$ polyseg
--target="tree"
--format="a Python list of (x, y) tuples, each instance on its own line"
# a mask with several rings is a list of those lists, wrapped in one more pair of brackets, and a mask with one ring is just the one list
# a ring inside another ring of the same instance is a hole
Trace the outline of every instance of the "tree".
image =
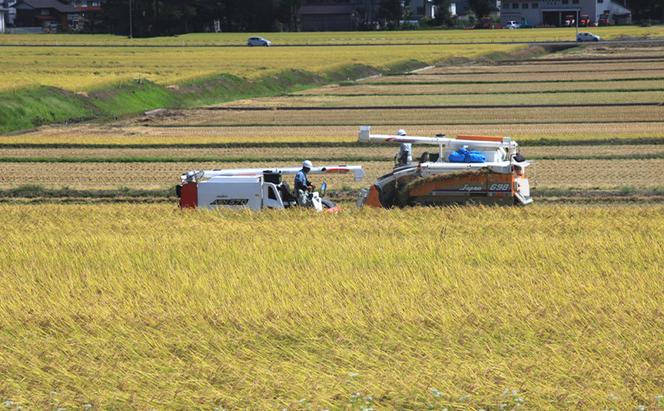
[(646, 21), (655, 20), (664, 21), (664, 0), (628, 0), (626, 7), (632, 11), (633, 19), (636, 21)]
[[(181, 34), (193, 31), (210, 31), (214, 20), (221, 20), (223, 31), (270, 31), (274, 29), (275, 15), (275, 8), (272, 0), (132, 0), (133, 30), (135, 36), (140, 37)], [(109, 0), (105, 5), (105, 19), (112, 32), (118, 34), (129, 34), (129, 0)]]
[(288, 27), (288, 31), (295, 32), (293, 31), (298, 31), (298, 18), (297, 13), (299, 9), (302, 5), (302, 0), (280, 0), (278, 9), (277, 10), (277, 20), (279, 21)]
[(450, 10), (451, 0), (433, 0), (436, 7), (436, 12), (434, 22), (434, 24), (439, 25), (445, 25), (449, 26), (453, 25), (453, 19)]
[(469, 3), (470, 8), (475, 14), (478, 18), (488, 17), (491, 13), (497, 11), (496, 4), (496, 0), (470, 0)]
[(389, 27), (398, 27), (399, 22), (402, 18), (403, 12), (403, 6), (401, 0), (381, 0), (378, 13), (379, 17), (387, 22)]

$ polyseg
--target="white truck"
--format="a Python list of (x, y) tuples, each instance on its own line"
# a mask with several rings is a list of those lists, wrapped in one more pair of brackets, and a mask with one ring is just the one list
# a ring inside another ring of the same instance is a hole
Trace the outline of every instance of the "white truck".
[[(184, 208), (246, 208), (256, 211), (264, 209), (283, 209), (298, 206), (314, 208), (318, 211), (328, 211), (333, 212), (339, 210), (335, 203), (324, 197), (327, 184), (323, 183), (321, 192), (306, 192), (294, 193), (283, 179), (283, 175), (295, 175), (301, 167), (289, 167), (287, 168), (260, 168), (244, 169), (198, 170), (189, 171), (181, 176), (181, 184), (176, 187), (176, 193), (179, 198), (179, 207)], [(343, 174), (352, 173), (356, 181), (360, 181), (365, 176), (362, 166), (337, 165), (339, 166), (312, 167), (309, 174)]]

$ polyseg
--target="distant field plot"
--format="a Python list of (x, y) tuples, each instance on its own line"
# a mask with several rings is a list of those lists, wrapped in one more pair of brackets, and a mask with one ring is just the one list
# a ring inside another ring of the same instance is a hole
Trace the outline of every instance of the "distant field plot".
[[(342, 32), (331, 33), (323, 32), (295, 33), (232, 33), (206, 34), (200, 33), (158, 38), (128, 39), (123, 36), (101, 35), (3, 35), (0, 39), (0, 45), (12, 44), (85, 45), (197, 46), (203, 45), (244, 46), (250, 35), (261, 35), (272, 40), (274, 45), (341, 44), (398, 44), (452, 42), (464, 43), (483, 42), (519, 42), (542, 41), (573, 41), (575, 37), (575, 28), (554, 28), (552, 29), (505, 30), (437, 30)], [(638, 38), (664, 38), (664, 28), (657, 26), (643, 28), (622, 26), (623, 27), (598, 27), (591, 30), (606, 39), (614, 39), (626, 36)]]
[(486, 105), (522, 105), (545, 104), (560, 105), (573, 104), (642, 103), (664, 103), (664, 91), (649, 91), (616, 93), (610, 90), (574, 93), (509, 94), (466, 94), (460, 94), (452, 96), (438, 95), (406, 95), (374, 96), (370, 95), (354, 96), (296, 96), (250, 99), (224, 104), (228, 106), (240, 107), (245, 106), (270, 107), (339, 107), (416, 106), (420, 105), (429, 106)]
[(475, 84), (419, 84), (415, 85), (409, 84), (400, 85), (394, 84), (387, 85), (373, 84), (359, 84), (351, 86), (336, 85), (300, 91), (293, 95), (338, 95), (342, 96), (363, 95), (397, 95), (458, 94), (471, 93), (484, 94), (499, 93), (503, 94), (544, 92), (551, 93), (571, 93), (581, 91), (598, 91), (603, 90), (618, 92), (634, 90), (647, 91), (656, 89), (660, 91), (664, 90), (664, 77), (657, 80), (624, 81), (618, 82), (556, 82), (513, 83)]
[(571, 62), (561, 62), (553, 64), (549, 62), (542, 62), (538, 63), (536, 60), (531, 62), (497, 64), (489, 66), (478, 65), (446, 66), (438, 67), (434, 69), (425, 71), (427, 75), (443, 75), (462, 74), (479, 76), (489, 73), (536, 73), (540, 74), (555, 73), (581, 73), (591, 71), (596, 73), (633, 71), (638, 72), (642, 72), (644, 76), (648, 76), (648, 72), (664, 70), (664, 50), (662, 50), (662, 59), (641, 61), (623, 61), (619, 60), (583, 62), (575, 61)]
[(607, 47), (603, 44), (587, 45), (586, 47), (567, 50), (564, 54), (553, 54), (547, 57), (549, 59), (555, 59), (584, 58), (588, 59), (605, 58), (627, 58), (632, 60), (636, 58), (661, 58), (664, 50), (664, 48), (657, 44), (641, 45), (636, 44), (622, 45), (614, 45), (611, 47)]
[(165, 85), (222, 73), (252, 78), (289, 69), (302, 69), (318, 73), (353, 64), (365, 64), (380, 68), (408, 60), (418, 60), (431, 63), (455, 56), (474, 57), (494, 51), (508, 52), (524, 46), (512, 45), (480, 45), (471, 48), (459, 45), (445, 46), (412, 46), (373, 47), (352, 46), (346, 47), (228, 48), (202, 47), (198, 48), (159, 48), (151, 47), (131, 48), (95, 47), (74, 48), (70, 47), (4, 47), (0, 68), (5, 73), (0, 80), (0, 90), (17, 88), (32, 85), (50, 85), (74, 91), (88, 91), (97, 87), (124, 80), (147, 79)]
[[(369, 144), (353, 146), (328, 147), (322, 146), (290, 147), (267, 146), (259, 147), (207, 148), (30, 148), (0, 148), (0, 162), (10, 162), (10, 159), (31, 160), (37, 159), (43, 162), (84, 162), (100, 160), (112, 162), (158, 162), (162, 161), (181, 162), (191, 159), (209, 159), (220, 164), (257, 159), (264, 161), (266, 165), (276, 162), (290, 161), (297, 166), (303, 158), (315, 160), (317, 164), (337, 162), (385, 160), (392, 161), (399, 146)], [(591, 159), (664, 158), (664, 144), (612, 145), (596, 145), (546, 146), (527, 146), (521, 148), (521, 152), (529, 159)], [(419, 146), (414, 152), (415, 157), (419, 157), (428, 148)]]
[[(598, 116), (593, 123), (583, 122), (581, 114), (576, 110), (579, 121), (568, 124), (555, 122), (559, 111), (570, 113), (575, 111), (556, 109), (547, 114), (542, 109), (542, 117), (552, 122), (528, 124), (518, 124), (528, 113), (511, 116), (516, 110), (503, 110), (505, 117), (487, 117), (480, 121), (486, 114), (495, 115), (498, 110), (468, 110), (464, 113), (469, 124), (461, 125), (445, 122), (451, 120), (461, 121), (458, 109), (451, 113), (427, 109), (423, 112), (395, 111), (393, 116), (377, 117), (375, 112), (362, 111), (368, 115), (364, 117), (354, 111), (326, 112), (316, 114), (319, 122), (330, 122), (323, 126), (309, 125), (273, 125), (271, 120), (262, 125), (231, 126), (232, 120), (241, 119), (241, 113), (225, 112), (226, 117), (220, 117), (218, 112), (210, 113), (221, 123), (227, 121), (226, 125), (176, 126), (163, 127), (130, 125), (123, 127), (87, 126), (51, 127), (20, 135), (0, 136), (0, 148), (4, 145), (14, 145), (55, 144), (64, 146), (71, 145), (170, 145), (259, 143), (325, 143), (342, 142), (349, 143), (356, 142), (360, 124), (371, 124), (375, 132), (388, 134), (395, 133), (398, 128), (405, 128), (409, 134), (431, 136), (441, 133), (451, 136), (462, 134), (506, 135), (523, 142), (542, 139), (583, 140), (587, 141), (625, 138), (636, 139), (664, 138), (664, 120), (657, 120), (616, 123), (607, 107), (607, 112), (596, 110)], [(309, 121), (311, 113), (276, 112), (274, 123), (283, 124)], [(664, 108), (654, 107), (659, 110), (649, 110), (652, 116), (663, 115)], [(249, 121), (265, 120), (258, 111)], [(509, 124), (500, 123), (509, 119)], [(613, 121), (607, 124), (601, 120)], [(649, 113), (640, 113), (643, 117)]]
[(317, 124), (332, 125), (356, 125), (367, 124), (378, 125), (477, 124), (497, 123), (506, 124), (535, 123), (549, 123), (619, 121), (662, 121), (664, 117), (664, 106), (648, 106), (646, 107), (586, 107), (582, 110), (576, 107), (518, 108), (469, 109), (465, 108), (418, 110), (325, 110), (312, 112), (302, 111), (282, 111), (274, 110), (258, 111), (194, 110), (185, 112), (185, 117), (174, 116), (158, 120), (158, 124), (175, 126), (192, 125), (235, 125), (239, 126), (266, 125), (300, 125), (313, 126)]
[(372, 79), (367, 83), (410, 84), (426, 84), (451, 83), (455, 82), (465, 84), (500, 82), (518, 83), (552, 81), (618, 81), (626, 79), (638, 79), (643, 80), (664, 78), (664, 69), (657, 69), (644, 72), (627, 70), (621, 71), (610, 71), (562, 72), (549, 72), (545, 73), (527, 72), (516, 74), (507, 72), (503, 73), (495, 73), (496, 70), (482, 76), (462, 74), (436, 75), (430, 75), (425, 72), (418, 75), (392, 76), (386, 76), (379, 78)]
[[(38, 185), (51, 188), (71, 187), (85, 189), (100, 188), (113, 189), (121, 187), (148, 189), (163, 189), (178, 184), (181, 173), (191, 170), (229, 168), (259, 168), (267, 166), (264, 161), (229, 163), (202, 162), (162, 163), (158, 162), (142, 163), (0, 163), (0, 187), (7, 188), (25, 185)], [(538, 160), (528, 171), (532, 186), (536, 188), (589, 188), (614, 189), (626, 186), (641, 188), (661, 187), (664, 173), (664, 158), (651, 160)], [(314, 176), (313, 181), (319, 184), (325, 179), (333, 189), (347, 188), (356, 189), (367, 186), (378, 177), (392, 170), (393, 161), (361, 161), (366, 173), (365, 182), (355, 182), (351, 176)], [(269, 166), (294, 166), (294, 161), (272, 161)]]

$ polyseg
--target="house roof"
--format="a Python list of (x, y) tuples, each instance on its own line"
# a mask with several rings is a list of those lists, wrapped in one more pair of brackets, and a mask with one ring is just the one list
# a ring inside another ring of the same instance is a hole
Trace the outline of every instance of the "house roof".
[(303, 15), (332, 15), (347, 14), (351, 14), (355, 12), (355, 8), (350, 5), (304, 5), (299, 9), (298, 14)]
[(57, 0), (23, 0), (15, 7), (18, 9), (40, 9), (51, 8), (56, 10), (62, 13), (76, 13), (78, 12), (76, 8), (68, 4), (65, 4)]

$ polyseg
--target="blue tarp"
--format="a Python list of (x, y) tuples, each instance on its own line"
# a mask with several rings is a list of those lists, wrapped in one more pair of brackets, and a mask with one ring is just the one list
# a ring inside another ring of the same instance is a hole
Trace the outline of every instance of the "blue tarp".
[(469, 151), (465, 147), (451, 153), (448, 158), (448, 162), (469, 163), (481, 163), (486, 162), (486, 157), (483, 153), (475, 151)]

